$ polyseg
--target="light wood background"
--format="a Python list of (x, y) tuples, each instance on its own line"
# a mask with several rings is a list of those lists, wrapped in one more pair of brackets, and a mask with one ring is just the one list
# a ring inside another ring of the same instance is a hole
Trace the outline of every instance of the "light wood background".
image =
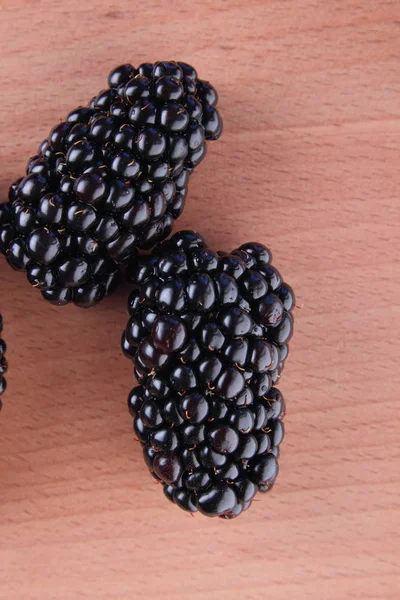
[(222, 140), (209, 146), (209, 155), (192, 179), (187, 208), (179, 226), (197, 228), (219, 249), (230, 249), (251, 238), (271, 246), (276, 264), (297, 291), (296, 332), (281, 386), (288, 405), (280, 475), (272, 495), (261, 497), (245, 515), (232, 522), (191, 517), (169, 504), (148, 473), (132, 433), (125, 397), (134, 383), (130, 363), (120, 355), (119, 338), (126, 319), (127, 286), (90, 311), (49, 307), (19, 274), (0, 261), (1, 303), (10, 358), (9, 387), (0, 421), (0, 598), (10, 600), (141, 599), (192, 600), (371, 600), (400, 598), (399, 371), (400, 282), (399, 255), (400, 179), (400, 6), (398, 0), (229, 0), (211, 1), (77, 1), (3, 0), (0, 4), (1, 107), (0, 114), (0, 195), (5, 200), (9, 182), (21, 174), (27, 159), (56, 122), (103, 87), (109, 70), (120, 63), (173, 58), (189, 61), (218, 88), (225, 129)]

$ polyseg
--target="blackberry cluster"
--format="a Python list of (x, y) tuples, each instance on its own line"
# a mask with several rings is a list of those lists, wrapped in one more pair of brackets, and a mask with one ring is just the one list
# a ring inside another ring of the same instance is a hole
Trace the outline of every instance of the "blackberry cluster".
[(217, 93), (209, 83), (198, 79), (195, 69), (186, 63), (160, 62), (142, 64), (137, 69), (126, 63), (111, 72), (108, 78), (109, 87), (93, 98), (88, 107), (80, 107), (70, 113), (65, 120), (54, 127), (48, 138), (41, 143), (37, 155), (29, 159), (25, 176), (11, 184), (8, 203), (0, 205), (0, 248), (13, 268), (27, 271), (28, 282), (40, 289), (45, 299), (57, 306), (71, 302), (86, 308), (97, 303), (118, 284), (122, 265), (136, 253), (137, 248), (150, 248), (170, 234), (174, 220), (180, 215), (184, 207), (190, 175), (206, 154), (206, 140), (217, 140), (222, 130), (222, 121), (216, 109)]
[(271, 489), (278, 473), (279, 447), (284, 434), (283, 419), (285, 408), (283, 396), (276, 387), (288, 353), (288, 341), (292, 337), (294, 293), (271, 263), (271, 252), (259, 243), (246, 243), (230, 254), (216, 253), (209, 249), (202, 237), (191, 230), (177, 233), (154, 249), (151, 255), (141, 257), (129, 266), (127, 274), (134, 287), (127, 302), (130, 318), (122, 337), (122, 352), (134, 361), (134, 371), (139, 383), (128, 396), (128, 406), (134, 418), (134, 429), (143, 447), (144, 458), (155, 479), (162, 482), (166, 496), (181, 508), (191, 512), (199, 511), (208, 516), (234, 518), (249, 507), (257, 490), (265, 492)]
[[(4, 376), (8, 369), (8, 365), (7, 360), (5, 356), (6, 350), (6, 344), (4, 340), (0, 337), (0, 392), (0, 396), (2, 396), (6, 390), (7, 384), (6, 380)], [(0, 313), (0, 336), (1, 336), (3, 331), (3, 319)], [(0, 411), (2, 407), (2, 402), (0, 398)]]

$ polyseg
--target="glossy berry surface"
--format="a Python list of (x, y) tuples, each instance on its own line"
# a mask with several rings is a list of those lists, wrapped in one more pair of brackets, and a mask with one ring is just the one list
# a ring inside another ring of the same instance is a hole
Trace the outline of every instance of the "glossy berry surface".
[(271, 264), (271, 252), (261, 244), (249, 243), (229, 254), (212, 252), (200, 235), (192, 231), (181, 231), (157, 246), (151, 254), (130, 262), (127, 273), (133, 287), (128, 304), (130, 319), (123, 335), (122, 350), (133, 361), (139, 385), (130, 392), (128, 406), (134, 420), (134, 429), (142, 445), (146, 463), (154, 477), (162, 482), (167, 498), (184, 510), (227, 519), (235, 518), (249, 507), (257, 491), (267, 491), (272, 488), (278, 473), (279, 448), (284, 435), (285, 402), (276, 385), (288, 354), (288, 341), (292, 335), (294, 294)]
[[(118, 285), (126, 262), (136, 256), (138, 249), (148, 249), (170, 235), (174, 222), (184, 209), (191, 174), (206, 154), (206, 141), (218, 139), (222, 131), (222, 120), (216, 108), (217, 94), (212, 85), (200, 79), (193, 67), (184, 63), (164, 61), (155, 63), (144, 63), (137, 68), (129, 64), (117, 66), (108, 76), (108, 87), (97, 94), (86, 107), (78, 107), (52, 129), (48, 137), (40, 145), (37, 153), (28, 160), (25, 175), (11, 184), (8, 203), (0, 205), (0, 250), (14, 269), (27, 272), (28, 281), (39, 289), (45, 299), (56, 305), (72, 303), (82, 307), (93, 306)], [(174, 291), (165, 290), (159, 302), (167, 312), (169, 303), (174, 302)], [(201, 302), (200, 296), (190, 302)], [(286, 304), (290, 303), (290, 296), (285, 297)]]
[[(5, 342), (2, 337), (3, 327), (3, 319), (0, 313), (0, 397), (5, 393), (7, 386), (5, 375), (8, 369), (8, 365), (6, 357), (6, 353), (7, 347)], [(0, 400), (0, 411), (2, 407), (2, 402), (1, 397)]]

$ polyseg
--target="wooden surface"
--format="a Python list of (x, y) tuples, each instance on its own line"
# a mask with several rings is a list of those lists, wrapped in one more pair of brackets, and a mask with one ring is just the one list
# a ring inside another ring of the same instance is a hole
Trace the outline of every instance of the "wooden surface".
[(297, 600), (398, 599), (400, 595), (399, 483), (400, 289), (399, 251), (400, 181), (400, 8), (397, 0), (294, 1), (268, 0), (105, 2), (16, 0), (0, 2), (1, 107), (0, 116), (0, 195), (5, 199), (9, 182), (21, 174), (26, 160), (56, 121), (103, 87), (108, 70), (122, 62), (177, 58), (191, 62), (217, 86), (226, 129), (220, 141), (210, 145), (207, 158), (192, 179), (187, 208), (178, 225), (198, 228), (213, 245), (226, 250), (253, 238), (271, 246), (276, 264), (297, 291), (296, 331), (281, 386), (288, 403), (280, 476), (272, 494), (261, 497), (245, 515), (231, 522), (193, 518), (169, 504), (148, 473), (133, 435), (125, 401), (133, 382), (130, 363), (120, 355), (119, 340), (125, 321), (126, 286), (91, 311), (53, 308), (1, 259), (1, 303), (10, 358), (9, 389), (0, 419), (0, 599), (12, 600), (139, 599), (191, 600)]

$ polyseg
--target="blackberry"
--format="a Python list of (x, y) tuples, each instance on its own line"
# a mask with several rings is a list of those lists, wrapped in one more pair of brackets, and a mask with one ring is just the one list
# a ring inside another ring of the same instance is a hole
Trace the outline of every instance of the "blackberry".
[[(5, 375), (8, 369), (8, 365), (7, 360), (5, 356), (7, 347), (4, 339), (1, 336), (0, 338), (0, 397), (5, 393), (7, 387), (7, 383), (4, 375)], [(3, 327), (3, 319), (0, 313), (0, 335), (2, 335)], [(2, 408), (2, 402), (0, 398), (0, 411)]]
[(149, 249), (170, 234), (174, 222), (184, 209), (190, 175), (205, 156), (206, 140), (217, 140), (222, 131), (222, 121), (216, 109), (217, 93), (210, 84), (199, 79), (194, 68), (182, 62), (159, 62), (154, 64), (145, 63), (136, 68), (128, 64), (119, 66), (110, 73), (107, 88), (94, 97), (87, 107), (78, 107), (51, 131), (48, 138), (41, 143), (37, 154), (29, 159), (25, 175), (10, 186), (8, 202), (0, 206), (0, 250), (14, 269), (27, 272), (28, 281), (40, 290), (44, 298), (57, 306), (72, 302), (81, 307), (93, 306), (118, 285), (127, 260), (136, 258), (137, 249)]
[(130, 262), (126, 273), (133, 287), (128, 304), (130, 319), (122, 337), (122, 351), (132, 360), (139, 384), (129, 394), (128, 405), (134, 420), (134, 429), (142, 445), (146, 462), (153, 476), (162, 482), (166, 496), (184, 510), (232, 519), (249, 507), (256, 492), (271, 490), (278, 473), (279, 448), (284, 434), (283, 419), (285, 411), (284, 398), (275, 385), (279, 380), (288, 352), (287, 344), (292, 334), (294, 293), (271, 265), (271, 253), (262, 244), (246, 243), (230, 254), (216, 253), (209, 249), (202, 237), (192, 231), (181, 231), (157, 246), (151, 254)]

